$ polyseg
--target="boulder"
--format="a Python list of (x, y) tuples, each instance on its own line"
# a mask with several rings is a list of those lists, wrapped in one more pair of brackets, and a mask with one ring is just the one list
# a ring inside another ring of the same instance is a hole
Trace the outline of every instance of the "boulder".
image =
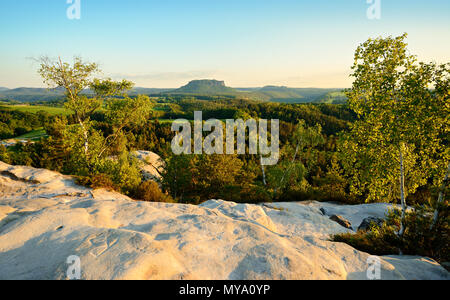
[(341, 216), (337, 215), (334, 215), (330, 217), (330, 221), (331, 220), (339, 224), (345, 228), (353, 230), (352, 227), (352, 225), (348, 220)]
[(384, 224), (385, 220), (375, 217), (368, 217), (363, 220), (361, 224), (358, 228), (358, 231), (366, 231), (370, 230), (372, 226), (380, 227)]
[(164, 169), (164, 162), (162, 158), (158, 155), (150, 151), (140, 151), (142, 150), (133, 152), (133, 155), (143, 163), (141, 166), (141, 170), (143, 177), (144, 181), (148, 181), (152, 180), (158, 182), (160, 182), (162, 178), (161, 173)]

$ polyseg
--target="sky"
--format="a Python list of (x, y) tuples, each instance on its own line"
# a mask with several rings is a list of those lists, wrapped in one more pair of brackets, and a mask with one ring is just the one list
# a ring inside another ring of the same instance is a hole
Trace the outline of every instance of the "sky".
[[(450, 1), (444, 0), (196, 0), (0, 0), (0, 87), (45, 87), (37, 73), (38, 65), (33, 59), (44, 55), (69, 61), (76, 55), (88, 61), (99, 63), (103, 71), (102, 77), (133, 80), (137, 86), (153, 88), (175, 88), (195, 79), (211, 79), (224, 80), (229, 87), (258, 87), (268, 85), (280, 85), (294, 87), (342, 88), (351, 86), (350, 69), (356, 47), (370, 37), (397, 35), (407, 32), (410, 52), (423, 61), (450, 62)], [(370, 19), (367, 14), (372, 1), (381, 1), (380, 19)], [(76, 3), (71, 1), (80, 1), (80, 19), (70, 19), (66, 12)]]

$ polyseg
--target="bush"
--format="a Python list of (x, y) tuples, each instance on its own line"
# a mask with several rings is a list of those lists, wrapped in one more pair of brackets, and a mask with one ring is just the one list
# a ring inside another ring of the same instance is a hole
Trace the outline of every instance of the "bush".
[(103, 188), (109, 190), (121, 191), (119, 190), (121, 189), (117, 187), (109, 176), (105, 174), (101, 173), (102, 174), (98, 174), (91, 176), (81, 176), (77, 178), (77, 184), (79, 184), (90, 188), (97, 189)]
[(247, 187), (243, 187), (243, 188), (240, 194), (240, 201), (236, 201), (242, 203), (251, 203), (255, 204), (264, 203), (268, 203), (272, 202), (272, 198), (268, 191), (264, 187), (255, 185), (252, 185)]
[(122, 193), (129, 195), (133, 194), (133, 192), (141, 183), (142, 177), (141, 172), (139, 168), (137, 159), (125, 152), (116, 159), (112, 159), (108, 158), (101, 161), (97, 169), (99, 173), (102, 173), (107, 175), (118, 189)]
[(150, 202), (159, 202), (174, 203), (174, 201), (170, 196), (163, 193), (156, 182), (152, 181), (147, 181), (139, 185), (133, 194), (133, 197), (139, 200)]
[(5, 146), (1, 145), (0, 146), (0, 161), (2, 161), (6, 163), (10, 163), (10, 158), (7, 150)]
[(447, 202), (447, 205), (443, 205), (440, 212), (437, 224), (431, 229), (430, 229), (433, 217), (433, 212), (422, 207), (416, 210), (416, 212), (408, 214), (406, 220), (407, 228), (402, 243), (402, 250), (404, 254), (411, 255), (417, 255), (430, 257), (439, 262), (450, 262), (450, 228), (449, 224), (450, 218), (450, 209)]
[(398, 255), (400, 250), (399, 246), (400, 246), (398, 238), (394, 231), (387, 227), (384, 226), (377, 231), (378, 232), (368, 231), (369, 232), (360, 231), (355, 234), (349, 233), (339, 234), (332, 237), (332, 241), (345, 243), (349, 245), (358, 250), (375, 255)]
[(406, 229), (402, 238), (396, 235), (400, 228), (400, 211), (393, 211), (388, 215), (386, 223), (380, 228), (375, 227), (366, 232), (362, 231), (355, 234), (339, 234), (332, 237), (332, 241), (345, 243), (359, 250), (375, 255), (397, 255), (401, 252), (405, 255), (413, 255), (429, 257), (441, 263), (450, 261), (450, 245), (449, 208), (448, 203), (441, 208), (437, 224), (431, 230), (431, 225), (433, 217), (433, 213), (430, 208), (422, 207), (418, 207), (414, 211), (407, 214), (405, 223)]
[(29, 132), (30, 132), (31, 129), (23, 128), (24, 127), (19, 127), (14, 129), (14, 136), (19, 137), (17, 136), (21, 136)]

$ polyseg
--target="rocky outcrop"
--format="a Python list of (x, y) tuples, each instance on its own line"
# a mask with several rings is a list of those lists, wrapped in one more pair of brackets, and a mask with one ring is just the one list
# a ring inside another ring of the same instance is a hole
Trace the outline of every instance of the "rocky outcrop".
[(350, 222), (343, 217), (338, 215), (334, 215), (330, 217), (330, 221), (331, 220), (337, 223), (345, 228), (353, 230), (352, 225)]
[[(174, 204), (137, 202), (117, 193), (100, 190), (93, 190), (77, 186), (70, 177), (53, 172), (25, 167), (13, 167), (0, 162), (0, 253), (0, 279), (67, 279), (68, 257), (80, 257), (81, 279), (335, 279), (367, 279), (366, 272), (369, 255), (344, 244), (329, 242), (329, 234), (351, 232), (319, 212), (322, 207), (331, 214), (339, 215), (357, 225), (368, 216), (382, 216), (390, 206), (386, 204), (374, 204), (347, 206), (315, 202), (262, 205), (239, 204), (217, 200), (211, 200), (199, 206)], [(392, 256), (380, 257), (381, 279), (450, 279), (447, 271), (434, 261), (425, 258)]]
[(160, 182), (162, 178), (161, 174), (164, 169), (164, 162), (160, 156), (152, 152), (148, 151), (136, 151), (132, 154), (142, 162), (141, 169), (142, 174), (144, 181), (152, 180), (158, 182)]
[(368, 217), (363, 220), (361, 224), (358, 228), (358, 231), (366, 231), (370, 230), (373, 226), (377, 227), (381, 227), (386, 222), (383, 219), (375, 217)]

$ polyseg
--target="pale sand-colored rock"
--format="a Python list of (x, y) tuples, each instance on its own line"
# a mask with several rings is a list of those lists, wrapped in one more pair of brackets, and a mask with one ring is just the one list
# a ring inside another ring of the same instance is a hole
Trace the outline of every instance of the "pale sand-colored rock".
[(153, 180), (160, 183), (161, 177), (161, 173), (164, 168), (164, 162), (159, 155), (149, 151), (143, 151), (133, 151), (133, 155), (137, 158), (143, 163), (140, 167), (144, 178), (144, 180)]
[[(320, 208), (342, 216), (349, 220), (357, 227), (363, 218), (370, 216), (382, 217), (390, 205), (376, 204), (353, 206), (341, 206), (328, 203), (282, 203), (263, 205), (249, 205), (213, 200), (199, 206), (172, 204), (136, 202), (123, 195), (103, 190), (94, 191), (78, 186), (68, 177), (53, 172), (25, 167), (13, 167), (0, 162), (0, 248), (0, 279), (66, 279), (67, 258), (73, 255), (80, 256), (82, 279), (367, 279), (366, 275), (368, 254), (360, 252), (345, 244), (328, 242), (329, 234), (349, 231), (322, 214)], [(416, 257), (381, 257), (382, 279), (449, 279), (449, 273), (432, 260)]]

